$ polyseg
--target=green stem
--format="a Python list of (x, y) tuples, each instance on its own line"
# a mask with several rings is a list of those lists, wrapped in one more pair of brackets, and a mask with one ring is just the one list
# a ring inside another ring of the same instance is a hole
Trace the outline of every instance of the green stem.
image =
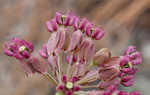
[(95, 85), (92, 85), (88, 86), (80, 86), (80, 88), (97, 88), (99, 86)]
[(47, 78), (54, 86), (57, 86), (58, 84), (58, 82), (52, 77), (53, 76), (48, 73), (43, 73), (43, 76)]
[(58, 79), (61, 84), (62, 73), (61, 66), (61, 53), (58, 57)]

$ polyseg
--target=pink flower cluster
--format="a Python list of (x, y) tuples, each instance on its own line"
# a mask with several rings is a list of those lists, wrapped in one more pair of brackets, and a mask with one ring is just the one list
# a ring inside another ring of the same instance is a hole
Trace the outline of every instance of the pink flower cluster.
[(103, 90), (99, 91), (90, 91), (89, 90), (88, 95), (141, 95), (138, 91), (134, 91), (130, 92), (119, 90), (115, 87), (117, 86), (111, 86), (104, 91)]
[(6, 44), (5, 44), (4, 48), (5, 46), (4, 51), (4, 52), (6, 55), (15, 57), (15, 58), (20, 60), (24, 58), (29, 58), (31, 53), (33, 52), (33, 48), (34, 48), (32, 44), (33, 43), (28, 42), (24, 40), (19, 40), (18, 38), (14, 38), (10, 40), (11, 41)]
[(68, 26), (73, 26), (74, 31), (80, 30), (81, 31), (87, 35), (87, 36), (92, 38), (96, 40), (100, 40), (104, 35), (104, 31), (103, 29), (98, 27), (94, 27), (94, 25), (85, 18), (84, 18), (80, 20), (80, 18), (76, 16), (72, 13), (68, 12), (66, 15), (62, 15), (60, 12), (56, 12), (56, 14), (55, 19), (54, 17), (51, 21), (47, 21), (46, 24), (47, 27), (49, 32), (53, 32), (58, 30), (59, 25), (63, 25), (67, 27)]
[[(95, 50), (94, 40), (101, 40), (104, 35), (104, 30), (93, 24), (85, 18), (80, 18), (74, 15), (73, 13), (69, 12), (65, 15), (59, 12), (56, 12), (56, 16), (53, 19), (46, 22), (46, 26), (51, 35), (47, 43), (45, 43), (39, 51), (39, 55), (45, 60), (41, 62), (40, 58), (36, 57), (32, 54), (33, 50), (33, 46), (32, 43), (14, 38), (4, 45), (4, 49), (3, 50), (6, 55), (14, 57), (19, 60), (20, 65), (28, 76), (36, 73), (40, 74), (49, 79), (49, 80), (56, 88), (56, 95), (142, 95), (138, 91), (128, 92), (119, 90), (119, 85), (123, 85), (124, 87), (128, 87), (134, 85), (134, 76), (138, 69), (138, 65), (142, 62), (141, 54), (137, 51), (135, 46), (130, 46), (127, 48), (122, 56), (112, 56), (111, 52), (107, 48), (103, 48), (98, 51)], [(90, 88), (94, 90), (87, 90), (86, 89)]]

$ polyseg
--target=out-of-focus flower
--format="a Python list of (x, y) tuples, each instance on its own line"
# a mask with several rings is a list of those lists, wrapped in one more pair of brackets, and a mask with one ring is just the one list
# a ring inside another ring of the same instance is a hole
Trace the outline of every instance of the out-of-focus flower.
[(46, 24), (46, 26), (49, 32), (52, 32), (57, 31), (58, 27), (57, 23), (56, 22), (56, 18), (52, 19), (51, 21), (47, 21)]
[(46, 68), (46, 64), (41, 62), (40, 61), (37, 57), (32, 57), (26, 60), (21, 60), (20, 63), (21, 66), (27, 75), (28, 76), (30, 76), (35, 73), (40, 73), (38, 74), (45, 73), (47, 71)]
[(128, 56), (131, 63), (133, 65), (141, 64), (142, 60), (142, 58), (139, 52), (137, 51), (135, 46), (129, 46), (126, 50), (124, 54), (124, 56)]
[(4, 49), (3, 50), (6, 55), (15, 57), (15, 58), (20, 60), (24, 58), (29, 58), (31, 54), (33, 51), (33, 47), (32, 43), (28, 42), (24, 40), (19, 40), (18, 38), (14, 38), (12, 39), (7, 43), (4, 45)]

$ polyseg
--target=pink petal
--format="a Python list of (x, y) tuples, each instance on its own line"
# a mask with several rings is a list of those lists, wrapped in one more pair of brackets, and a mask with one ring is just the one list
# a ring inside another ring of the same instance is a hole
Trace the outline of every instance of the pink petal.
[(52, 33), (48, 41), (47, 46), (47, 50), (49, 55), (52, 55), (53, 54), (55, 49), (56, 49), (59, 39), (58, 33), (57, 32), (53, 32), (55, 33)]
[(49, 56), (48, 59), (48, 64), (52, 70), (52, 72), (56, 72), (54, 71), (58, 70), (57, 59), (57, 57), (55, 56)]
[(56, 46), (55, 53), (58, 54), (63, 48), (64, 50), (63, 46), (64, 47), (66, 36), (66, 32), (64, 28), (59, 28), (58, 33), (57, 31), (58, 38), (58, 42)]
[(68, 48), (68, 51), (72, 51), (73, 50), (81, 43), (83, 36), (82, 32), (78, 30), (78, 31), (73, 32), (71, 39), (70, 44)]

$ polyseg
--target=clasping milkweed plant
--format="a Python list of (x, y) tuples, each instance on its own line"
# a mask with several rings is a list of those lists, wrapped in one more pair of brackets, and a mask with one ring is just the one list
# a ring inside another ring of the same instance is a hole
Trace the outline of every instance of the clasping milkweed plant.
[(119, 56), (111, 56), (111, 52), (107, 48), (103, 48), (98, 51), (95, 51), (95, 46), (93, 40), (101, 40), (104, 35), (104, 29), (93, 24), (85, 18), (80, 18), (74, 15), (73, 13), (69, 12), (64, 15), (60, 12), (56, 12), (56, 16), (53, 19), (46, 22), (46, 26), (51, 35), (47, 43), (43, 44), (42, 48), (39, 51), (39, 55), (45, 60), (39, 60), (41, 59), (32, 54), (34, 47), (32, 43), (24, 40), (21, 40), (15, 37), (6, 43), (4, 45), (3, 51), (5, 55), (10, 56), (18, 60), (20, 65), (26, 74), (27, 76), (31, 76), (36, 73), (40, 74), (49, 79), (49, 80), (56, 88), (56, 95), (142, 95), (138, 91), (134, 91), (130, 92), (120, 90), (117, 88), (121, 85), (128, 87), (132, 86), (134, 82), (134, 76), (138, 69), (137, 65), (142, 63), (142, 59), (140, 53), (137, 51), (135, 46), (129, 46), (125, 51), (123, 55)]

